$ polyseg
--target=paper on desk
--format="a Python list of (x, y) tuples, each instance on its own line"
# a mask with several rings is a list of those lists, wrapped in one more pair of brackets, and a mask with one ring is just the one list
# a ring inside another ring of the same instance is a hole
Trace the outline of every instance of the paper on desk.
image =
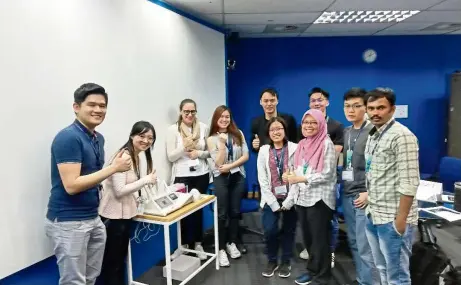
[(442, 183), (435, 182), (424, 180), (420, 180), (420, 184), (417, 190), (416, 197), (416, 199), (420, 201), (437, 202), (437, 195), (442, 194), (443, 190), (443, 188)]
[(426, 208), (422, 208), (419, 210), (427, 212), (434, 215), (444, 219), (450, 222), (461, 220), (461, 213), (460, 213), (456, 211), (442, 206), (437, 206), (439, 207)]

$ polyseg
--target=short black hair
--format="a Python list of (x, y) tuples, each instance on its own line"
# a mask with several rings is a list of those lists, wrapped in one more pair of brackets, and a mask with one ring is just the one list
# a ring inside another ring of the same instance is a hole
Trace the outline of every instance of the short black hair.
[(325, 90), (319, 87), (315, 87), (313, 88), (312, 88), (309, 94), (309, 98), (315, 93), (321, 93), (325, 98), (329, 100), (330, 94)]
[(260, 96), (260, 100), (264, 94), (265, 93), (269, 93), (274, 96), (278, 99), (278, 94), (276, 90), (274, 89), (276, 88), (265, 88), (265, 89), (261, 91)]
[(396, 96), (393, 90), (389, 88), (383, 88), (379, 87), (377, 88), (372, 90), (367, 93), (365, 99), (365, 105), (366, 103), (375, 101), (381, 98), (386, 98), (388, 102), (389, 102), (391, 106), (394, 106), (396, 102)]
[(365, 89), (357, 87), (353, 88), (352, 88), (345, 92), (343, 99), (346, 101), (355, 98), (361, 98), (365, 103), (365, 97), (367, 93), (367, 92)]
[(85, 101), (88, 96), (91, 95), (100, 95), (104, 96), (107, 105), (108, 101), (108, 96), (104, 88), (101, 86), (97, 84), (93, 83), (85, 83), (75, 90), (74, 95), (74, 102), (78, 104), (80, 104)]

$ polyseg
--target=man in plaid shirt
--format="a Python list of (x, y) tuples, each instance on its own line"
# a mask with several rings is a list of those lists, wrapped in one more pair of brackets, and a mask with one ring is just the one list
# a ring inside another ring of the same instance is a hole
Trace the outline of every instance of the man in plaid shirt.
[(366, 102), (368, 115), (374, 127), (370, 132), (365, 151), (367, 184), (369, 205), (367, 209), (367, 220), (366, 233), (371, 247), (374, 260), (379, 271), (382, 284), (389, 284), (410, 285), (411, 281), (409, 269), (409, 259), (411, 255), (413, 235), (417, 224), (417, 202), (414, 198), (419, 184), (418, 140), (409, 129), (393, 119), (396, 97), (391, 89), (379, 88), (368, 92)]

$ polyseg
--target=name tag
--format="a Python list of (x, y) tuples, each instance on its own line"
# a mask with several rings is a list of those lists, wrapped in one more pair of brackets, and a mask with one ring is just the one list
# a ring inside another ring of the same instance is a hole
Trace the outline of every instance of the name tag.
[(345, 169), (347, 170), (343, 170), (342, 175), (342, 180), (347, 181), (354, 181), (353, 170), (354, 169)]
[(230, 169), (230, 173), (233, 174), (240, 171), (239, 167), (235, 167), (235, 168)]
[(287, 189), (286, 185), (281, 185), (283, 186), (279, 186), (275, 187), (274, 191), (275, 191), (276, 196), (285, 196), (287, 193)]
[(188, 163), (189, 167), (195, 167), (199, 165), (199, 160), (197, 159), (193, 159), (195, 160), (190, 160)]

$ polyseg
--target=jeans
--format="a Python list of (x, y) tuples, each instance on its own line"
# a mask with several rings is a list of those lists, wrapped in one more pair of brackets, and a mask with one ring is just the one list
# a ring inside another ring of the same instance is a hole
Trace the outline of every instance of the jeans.
[[(293, 208), (287, 211), (283, 211), (273, 212), (271, 208), (266, 204), (263, 209), (262, 218), (262, 223), (264, 231), (268, 260), (269, 262), (278, 263), (278, 251), (280, 246), (282, 249), (282, 253), (281, 262), (289, 264), (293, 255), (293, 251), (297, 221), (297, 213), (293, 206)], [(279, 220), (281, 216), (282, 222), (282, 229), (279, 235)]]
[(297, 206), (298, 217), (303, 234), (304, 243), (309, 253), (309, 259), (306, 268), (308, 272), (312, 277), (315, 284), (329, 284), (331, 276), (331, 253), (330, 249), (331, 235), (331, 222), (333, 211), (321, 200), (314, 205), (309, 207)]
[[(217, 198), (219, 239), (219, 249), (225, 249), (226, 243), (233, 243), (237, 244), (238, 240), (240, 213), (241, 202), (245, 187), (245, 179), (240, 172), (237, 172), (232, 174), (221, 174), (214, 178), (215, 194)], [(227, 222), (229, 222), (229, 226), (225, 227)]]
[(101, 277), (105, 284), (116, 285), (125, 285), (125, 262), (127, 255), (128, 247), (130, 236), (130, 231), (131, 219), (109, 219), (102, 217), (103, 222), (106, 224), (107, 235), (107, 239), (104, 253), (104, 257), (102, 266)]
[[(203, 210), (199, 210), (194, 213), (188, 216), (181, 221), (181, 241), (182, 245), (189, 245), (189, 248), (194, 248), (194, 243), (198, 242), (202, 242), (203, 238)], [(188, 188), (188, 192), (195, 188), (202, 194), (206, 193), (209, 183), (209, 173), (200, 176), (180, 177), (176, 177), (173, 183), (184, 183)]]
[(70, 221), (62, 222), (46, 220), (45, 225), (46, 234), (52, 240), (55, 254), (60, 274), (59, 285), (94, 285), (101, 271), (106, 239), (106, 229), (101, 219), (98, 217), (94, 219), (79, 221)]
[(356, 208), (354, 205), (355, 195), (350, 195), (348, 196), (344, 195), (342, 203), (347, 232), (349, 247), (352, 253), (353, 258), (356, 270), (357, 282), (362, 285), (373, 285), (380, 284), (379, 274), (373, 260), (373, 257), (370, 245), (367, 238), (365, 230), (367, 220), (365, 212), (365, 209)]
[[(333, 217), (331, 221), (331, 228), (332, 226), (331, 235), (331, 241), (330, 243), (331, 253), (334, 253), (336, 249), (338, 241), (339, 227), (338, 217), (336, 213), (333, 213)], [(336, 184), (336, 201), (337, 199), (336, 206), (336, 210), (340, 205), (340, 184)]]
[(412, 243), (415, 229), (414, 225), (407, 224), (404, 234), (402, 236), (395, 228), (394, 221), (384, 224), (374, 225), (371, 216), (367, 216), (366, 234), (372, 250), (373, 258), (380, 275), (382, 285), (411, 285), (411, 280), (409, 268), (409, 261), (412, 250)]

